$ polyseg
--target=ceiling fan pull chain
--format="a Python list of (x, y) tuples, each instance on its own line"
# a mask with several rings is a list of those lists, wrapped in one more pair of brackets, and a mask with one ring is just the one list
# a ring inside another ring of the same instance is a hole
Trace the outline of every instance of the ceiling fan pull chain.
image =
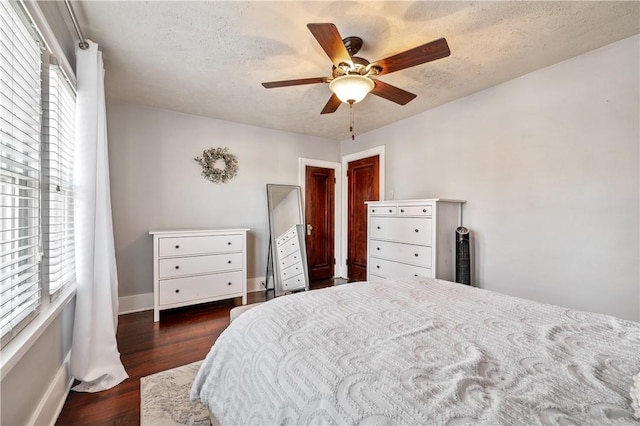
[(354, 117), (353, 106), (353, 102), (351, 102), (349, 103), (350, 111), (350, 129), (352, 141), (355, 140), (354, 131)]

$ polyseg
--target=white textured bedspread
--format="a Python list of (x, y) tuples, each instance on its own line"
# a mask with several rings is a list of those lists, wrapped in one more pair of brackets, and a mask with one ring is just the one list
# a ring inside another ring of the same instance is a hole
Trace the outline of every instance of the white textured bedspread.
[(205, 402), (222, 425), (331, 424), (449, 424), (515, 425), (520, 424), (621, 424), (635, 424), (629, 393), (634, 375), (640, 372), (640, 323), (538, 303), (452, 283), (424, 278), (407, 280), (356, 283), (277, 298), (244, 313), (219, 336), (195, 379), (191, 397)]

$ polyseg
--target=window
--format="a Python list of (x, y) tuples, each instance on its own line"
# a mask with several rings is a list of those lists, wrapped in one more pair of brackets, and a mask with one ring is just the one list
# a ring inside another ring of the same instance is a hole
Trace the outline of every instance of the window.
[(40, 189), (41, 77), (41, 53), (39, 45), (10, 2), (0, 2), (0, 9), (0, 139), (0, 236), (0, 302), (1, 306), (0, 325), (2, 345), (14, 336), (27, 321), (35, 315), (40, 304), (39, 262), (41, 257)]
[(72, 187), (75, 105), (75, 91), (45, 50), (33, 24), (28, 20), (19, 3), (2, 1), (0, 5), (0, 304), (0, 339), (3, 346), (16, 335), (39, 311), (40, 306), (49, 302), (49, 295), (54, 296), (67, 284), (75, 281), (75, 259), (73, 237), (73, 194)]
[(75, 266), (73, 220), (73, 193), (72, 189), (74, 148), (75, 102), (75, 92), (67, 81), (61, 69), (56, 65), (50, 65), (48, 83), (45, 90), (44, 99), (43, 130), (43, 188), (42, 192), (43, 206), (44, 251), (45, 255), (43, 270), (44, 281), (48, 284), (50, 296), (54, 296), (66, 285), (75, 280)]

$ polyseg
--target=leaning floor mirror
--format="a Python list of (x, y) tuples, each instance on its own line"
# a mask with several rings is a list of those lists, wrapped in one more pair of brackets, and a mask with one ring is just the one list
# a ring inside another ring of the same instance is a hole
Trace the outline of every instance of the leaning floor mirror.
[(266, 281), (267, 290), (274, 290), (276, 297), (289, 292), (308, 290), (308, 274), (304, 227), (304, 218), (302, 206), (302, 192), (300, 186), (290, 185), (267, 184), (267, 194), (270, 236)]

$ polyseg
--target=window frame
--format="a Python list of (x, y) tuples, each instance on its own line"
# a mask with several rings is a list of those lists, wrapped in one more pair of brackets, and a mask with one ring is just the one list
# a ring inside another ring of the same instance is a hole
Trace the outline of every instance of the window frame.
[[(75, 283), (75, 265), (73, 221), (74, 214), (73, 167), (75, 143), (75, 108), (77, 104), (76, 89), (67, 77), (55, 58), (50, 57), (47, 66), (43, 65), (43, 77), (48, 83), (43, 85), (43, 109), (41, 149), (42, 156), (41, 165), (42, 172), (41, 185), (42, 235), (44, 259), (41, 270), (43, 289), (43, 297), (50, 297), (52, 301), (67, 286)], [(61, 216), (53, 212), (63, 210), (65, 214)], [(53, 254), (62, 251), (61, 255)]]

